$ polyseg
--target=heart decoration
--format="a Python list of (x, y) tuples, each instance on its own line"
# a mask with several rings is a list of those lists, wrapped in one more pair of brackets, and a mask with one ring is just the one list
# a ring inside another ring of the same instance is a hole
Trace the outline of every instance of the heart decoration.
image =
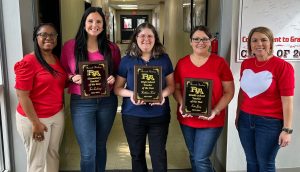
[(273, 76), (271, 72), (267, 71), (263, 71), (256, 73), (255, 73), (250, 69), (245, 69), (243, 72), (241, 80), (241, 89), (251, 98), (252, 98), (266, 91), (270, 86), (271, 85)]

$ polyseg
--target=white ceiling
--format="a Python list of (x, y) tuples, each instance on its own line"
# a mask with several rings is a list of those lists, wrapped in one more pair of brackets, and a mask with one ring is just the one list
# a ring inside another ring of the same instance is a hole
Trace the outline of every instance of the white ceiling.
[(160, 2), (164, 2), (164, 0), (109, 0), (109, 6), (111, 6), (113, 8), (118, 9), (122, 9), (116, 5), (138, 5), (138, 9), (141, 10), (151, 10), (155, 8), (159, 5)]

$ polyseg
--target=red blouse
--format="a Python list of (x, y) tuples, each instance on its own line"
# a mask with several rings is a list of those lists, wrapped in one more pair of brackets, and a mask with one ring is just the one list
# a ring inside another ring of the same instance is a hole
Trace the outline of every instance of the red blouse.
[[(67, 81), (67, 75), (61, 66), (59, 61), (57, 58), (56, 64), (50, 65), (53, 69), (59, 72), (54, 76), (45, 69), (38, 61), (34, 54), (27, 54), (22, 60), (16, 63), (14, 67), (16, 78), (15, 88), (19, 90), (30, 91), (30, 98), (33, 104), (35, 110), (39, 118), (47, 118), (53, 116), (63, 108), (63, 97), (64, 89), (66, 85)], [(26, 116), (19, 102), (17, 110), (21, 115)]]

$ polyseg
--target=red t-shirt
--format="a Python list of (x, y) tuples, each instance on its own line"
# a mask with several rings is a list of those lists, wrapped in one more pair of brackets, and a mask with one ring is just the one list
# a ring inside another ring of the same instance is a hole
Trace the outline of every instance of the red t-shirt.
[[(28, 54), (20, 61), (15, 64), (14, 68), (16, 76), (16, 80), (15, 87), (17, 89), (26, 91), (30, 91), (30, 98), (33, 104), (35, 110), (39, 118), (47, 118), (53, 116), (63, 108), (63, 95), (65, 86), (67, 82), (67, 76), (65, 72), (61, 66), (58, 58), (56, 64), (50, 66), (58, 72), (56, 76), (54, 76), (49, 72), (39, 63), (34, 54)], [(17, 110), (21, 115), (26, 116), (19, 102)]]
[(295, 85), (294, 70), (291, 64), (279, 58), (274, 56), (266, 62), (259, 62), (254, 58), (245, 59), (241, 65), (241, 71), (240, 76), (242, 96), (240, 108), (241, 110), (251, 114), (276, 118), (283, 119), (283, 112), (282, 107), (281, 96), (294, 96), (294, 91)]
[[(175, 80), (176, 84), (180, 83), (181, 89), (181, 93), (183, 96), (184, 86), (184, 78), (195, 78), (208, 79), (212, 80), (213, 84), (212, 93), (212, 100), (211, 104), (213, 109), (220, 99), (222, 97), (223, 93), (222, 81), (233, 81), (233, 77), (229, 67), (224, 58), (218, 56), (214, 54), (211, 54), (208, 59), (206, 63), (199, 67), (195, 66), (190, 59), (190, 54), (184, 57), (178, 61), (175, 71)], [(214, 119), (210, 121), (198, 119), (198, 117), (188, 118), (182, 118), (182, 116), (178, 110), (179, 106), (177, 109), (177, 118), (181, 124), (196, 128), (212, 128), (221, 127), (224, 125), (225, 115), (225, 110), (222, 110), (219, 115), (217, 115)]]

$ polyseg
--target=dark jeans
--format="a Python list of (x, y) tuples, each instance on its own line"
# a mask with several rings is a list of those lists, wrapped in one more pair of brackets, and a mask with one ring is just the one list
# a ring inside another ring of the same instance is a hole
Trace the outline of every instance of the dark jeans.
[(184, 125), (180, 125), (190, 156), (190, 159), (191, 163), (193, 172), (214, 172), (214, 169), (209, 158), (212, 153), (213, 149), (222, 130), (222, 127), (216, 128), (194, 128)]
[(149, 148), (152, 164), (153, 172), (167, 172), (167, 164), (166, 143), (170, 119), (170, 115), (166, 115), (158, 117), (149, 118), (145, 118), (126, 115), (122, 115), (123, 126), (127, 139), (129, 145), (132, 162), (132, 172), (147, 172), (147, 167), (145, 155), (146, 138), (148, 135)]
[(267, 117), (259, 116), (251, 114), (241, 111), (239, 115), (238, 124), (238, 129), (240, 140), (246, 155), (247, 165), (247, 172), (276, 172), (275, 163), (275, 159), (277, 154), (280, 147), (278, 144), (278, 140), (281, 130), (283, 126), (283, 120)]
[(113, 93), (108, 97), (101, 98), (83, 99), (77, 95), (71, 94), (71, 112), (73, 125), (75, 133), (79, 146), (80, 146), (81, 160), (80, 164), (81, 168), (81, 172), (103, 172), (105, 171), (107, 151), (106, 146), (107, 139), (115, 118), (117, 107), (117, 98)]

